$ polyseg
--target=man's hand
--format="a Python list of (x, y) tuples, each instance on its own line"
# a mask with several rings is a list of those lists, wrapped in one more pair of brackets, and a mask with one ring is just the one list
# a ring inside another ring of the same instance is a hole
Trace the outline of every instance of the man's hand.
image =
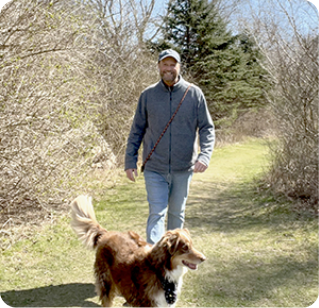
[(126, 172), (127, 178), (132, 181), (135, 182), (135, 178), (138, 176), (137, 169), (129, 169), (125, 170)]
[(194, 172), (197, 173), (203, 173), (208, 167), (204, 164), (198, 161), (195, 163)]

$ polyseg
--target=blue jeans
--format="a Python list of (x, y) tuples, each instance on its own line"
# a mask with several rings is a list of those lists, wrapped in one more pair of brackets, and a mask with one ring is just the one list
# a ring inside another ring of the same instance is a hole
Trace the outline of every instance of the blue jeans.
[(189, 190), (189, 186), (193, 175), (193, 171), (174, 172), (167, 174), (160, 174), (156, 172), (145, 170), (144, 175), (148, 201), (149, 205), (149, 215), (147, 223), (147, 242), (153, 244), (160, 240), (165, 232), (165, 220), (166, 214), (168, 211), (167, 230), (172, 230), (178, 228), (183, 228), (186, 202)]

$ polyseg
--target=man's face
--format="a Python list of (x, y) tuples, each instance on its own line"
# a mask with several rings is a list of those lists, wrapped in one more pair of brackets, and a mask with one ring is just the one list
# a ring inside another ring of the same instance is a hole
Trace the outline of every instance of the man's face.
[(180, 65), (174, 58), (170, 57), (168, 57), (159, 62), (158, 65), (160, 75), (163, 80), (168, 86), (172, 86), (173, 85), (178, 81), (178, 77), (180, 72)]

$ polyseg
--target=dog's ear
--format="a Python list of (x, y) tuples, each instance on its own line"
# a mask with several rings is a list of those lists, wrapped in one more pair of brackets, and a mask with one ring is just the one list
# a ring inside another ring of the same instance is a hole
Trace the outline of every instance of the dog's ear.
[(160, 241), (159, 241), (157, 245), (160, 246), (161, 246), (171, 255), (175, 254), (178, 249), (179, 244), (181, 239), (178, 233), (170, 231), (167, 231)]
[(190, 236), (190, 231), (186, 228), (183, 229), (183, 230), (186, 234)]
[(169, 236), (167, 241), (168, 251), (171, 254), (169, 255), (174, 255), (176, 252), (177, 251), (180, 240), (180, 237), (176, 234), (170, 233), (170, 236)]

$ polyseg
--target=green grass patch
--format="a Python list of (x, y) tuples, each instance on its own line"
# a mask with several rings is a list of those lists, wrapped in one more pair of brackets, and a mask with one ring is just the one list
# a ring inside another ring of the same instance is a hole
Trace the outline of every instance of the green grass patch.
[[(178, 307), (305, 307), (311, 305), (318, 297), (318, 227), (316, 217), (304, 216), (292, 211), (290, 203), (278, 203), (270, 196), (258, 192), (255, 183), (268, 168), (268, 148), (265, 141), (256, 139), (214, 150), (210, 167), (205, 174), (196, 174), (193, 179), (187, 206), (185, 227), (189, 228), (196, 247), (206, 255), (207, 259), (197, 271), (186, 274)], [(93, 307), (99, 304), (94, 291), (94, 279), (93, 274), (94, 252), (86, 250), (77, 239), (70, 227), (70, 220), (68, 215), (59, 218), (58, 222), (39, 229), (29, 230), (27, 236), (21, 235), (21, 239), (9, 248), (1, 252), (0, 279), (0, 290), (2, 299), (12, 307), (51, 307), (72, 306)], [(116, 187), (105, 190), (105, 194), (96, 197), (94, 202), (97, 218), (107, 229), (120, 231), (133, 230), (145, 237), (145, 232), (148, 209), (143, 177), (139, 177), (136, 183), (131, 183), (123, 177)], [(120, 298), (115, 302), (119, 307), (124, 301)]]

